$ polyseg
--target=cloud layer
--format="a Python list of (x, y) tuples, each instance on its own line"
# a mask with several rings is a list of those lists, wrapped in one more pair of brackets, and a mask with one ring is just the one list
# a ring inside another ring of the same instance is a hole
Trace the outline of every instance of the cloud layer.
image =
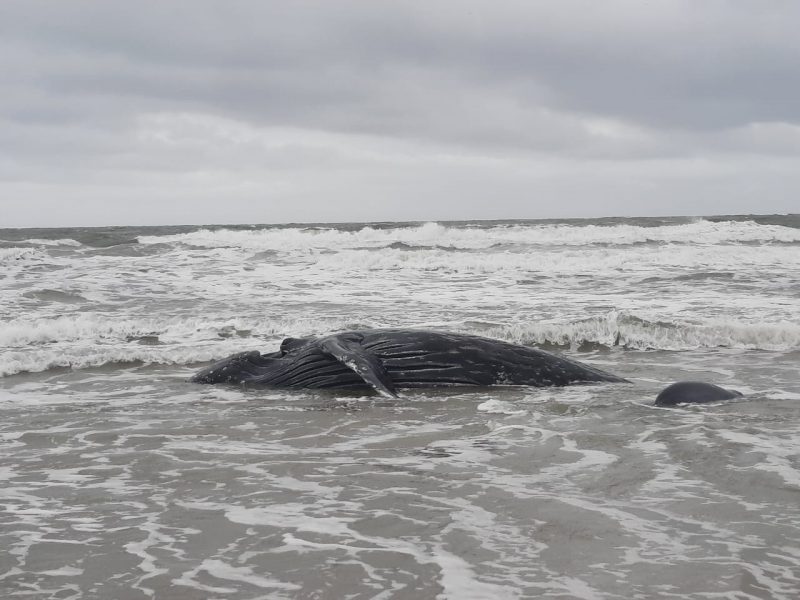
[(155, 3), (25, 1), (0, 3), (0, 68), (4, 74), (0, 105), (0, 226), (443, 219), (762, 212), (797, 212), (800, 177), (800, 48), (795, 26), (800, 20), (800, 6), (796, 2), (655, 0), (528, 2), (181, 2)]

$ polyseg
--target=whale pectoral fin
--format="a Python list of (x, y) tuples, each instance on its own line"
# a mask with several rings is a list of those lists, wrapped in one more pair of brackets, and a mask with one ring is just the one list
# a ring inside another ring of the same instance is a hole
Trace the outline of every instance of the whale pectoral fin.
[(349, 339), (343, 336), (335, 336), (324, 340), (321, 344), (322, 350), (352, 370), (379, 393), (388, 397), (397, 397), (398, 395), (390, 378), (379, 358), (367, 350), (355, 339)]

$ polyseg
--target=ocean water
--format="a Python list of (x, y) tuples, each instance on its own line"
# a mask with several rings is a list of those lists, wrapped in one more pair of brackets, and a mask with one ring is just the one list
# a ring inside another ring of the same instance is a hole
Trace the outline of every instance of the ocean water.
[[(800, 216), (499, 222), (0, 230), (0, 597), (46, 599), (209, 599), (304, 598), (399, 599), (630, 598), (797, 599), (800, 588)], [(628, 378), (632, 383), (542, 388), (417, 390), (393, 400), (352, 393), (245, 389), (187, 383), (188, 376), (209, 361), (242, 350), (273, 351), (282, 338), (370, 327), (418, 327), (470, 333), (547, 348)], [(742, 399), (708, 405), (656, 409), (653, 398), (666, 384), (683, 379), (707, 380), (746, 393)]]

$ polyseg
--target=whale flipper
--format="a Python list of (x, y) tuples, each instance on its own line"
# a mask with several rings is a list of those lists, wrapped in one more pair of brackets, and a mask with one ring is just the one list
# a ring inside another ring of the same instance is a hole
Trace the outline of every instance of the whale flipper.
[(359, 336), (352, 335), (340, 335), (332, 336), (322, 341), (320, 345), (323, 351), (349, 368), (381, 394), (388, 397), (394, 397), (398, 396), (390, 377), (379, 358), (362, 346)]

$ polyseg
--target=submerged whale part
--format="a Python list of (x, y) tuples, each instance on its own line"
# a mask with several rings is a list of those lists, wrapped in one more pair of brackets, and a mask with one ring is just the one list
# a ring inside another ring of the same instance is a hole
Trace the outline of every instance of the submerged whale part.
[(622, 382), (626, 380), (601, 370), (542, 350), (477, 336), (419, 330), (365, 330), (345, 332), (320, 338), (286, 338), (276, 353), (262, 354), (257, 351), (238, 353), (204, 368), (192, 377), (190, 381), (200, 383), (223, 383), (292, 388), (372, 389), (385, 396), (397, 397), (397, 389), (432, 387), (510, 385), (543, 386), (563, 386), (575, 383), (600, 382)]
[(655, 406), (673, 406), (680, 403), (707, 403), (730, 399), (742, 396), (742, 393), (735, 390), (729, 390), (716, 385), (704, 382), (688, 381), (682, 381), (670, 385), (660, 392), (655, 401)]

